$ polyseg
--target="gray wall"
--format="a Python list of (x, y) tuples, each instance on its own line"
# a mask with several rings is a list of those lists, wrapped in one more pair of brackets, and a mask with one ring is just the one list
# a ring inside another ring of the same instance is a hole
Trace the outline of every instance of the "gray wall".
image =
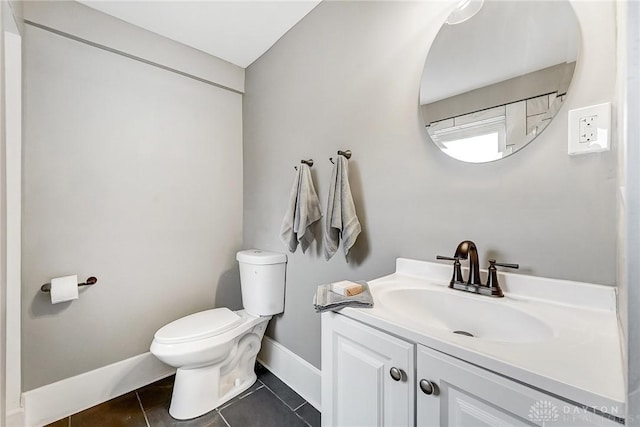
[(93, 9), (85, 5), (72, 0), (39, 0), (23, 1), (25, 19), (109, 48), (117, 50), (188, 74), (193, 75), (242, 92), (244, 88), (244, 69), (194, 48), (189, 47)]
[(615, 99), (615, 4), (611, 2), (577, 2), (573, 4), (582, 28), (582, 49), (568, 97), (558, 116), (533, 143), (514, 155), (496, 163), (474, 165), (461, 163), (444, 155), (427, 138), (418, 107), (418, 88), (428, 48), (445, 17), (447, 4), (440, 2), (323, 2), (246, 71), (244, 104), (244, 245), (285, 252), (278, 235), (295, 166), (302, 158), (313, 158), (316, 162), (312, 169), (320, 199), (325, 205), (331, 168), (328, 158), (339, 149), (351, 149), (350, 180), (363, 230), (348, 264), (340, 253), (326, 263), (318, 244), (304, 255), (299, 251), (289, 256), (285, 313), (272, 321), (268, 334), (313, 365), (320, 366), (320, 321), (310, 305), (316, 285), (342, 279), (370, 279), (393, 271), (396, 257), (432, 260), (438, 254), (451, 255), (459, 241), (470, 238), (478, 244), (483, 265), (490, 255), (502, 261), (520, 263), (522, 273), (614, 285), (616, 270), (616, 145), (612, 152), (574, 157), (567, 156), (567, 110)]
[[(154, 332), (169, 321), (196, 311), (217, 306), (240, 308), (240, 292), (235, 253), (242, 245), (242, 95), (160, 69), (27, 25), (24, 39), (25, 63), (23, 205), (23, 390), (28, 390), (148, 351)], [(39, 286), (52, 278), (77, 273), (82, 280), (91, 275), (99, 277), (97, 285), (81, 290), (79, 300), (52, 305)], [(164, 43), (159, 39), (155, 47), (161, 51)]]

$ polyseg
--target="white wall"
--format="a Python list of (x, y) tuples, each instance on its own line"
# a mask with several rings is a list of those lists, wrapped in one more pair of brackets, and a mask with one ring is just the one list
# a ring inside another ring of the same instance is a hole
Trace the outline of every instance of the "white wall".
[(625, 61), (620, 63), (621, 89), (624, 102), (619, 117), (621, 121), (620, 132), (621, 147), (624, 151), (622, 158), (624, 162), (620, 166), (621, 195), (619, 207), (620, 219), (619, 230), (621, 241), (619, 251), (621, 256), (619, 264), (621, 314), (626, 336), (627, 385), (628, 397), (626, 426), (640, 426), (640, 366), (637, 362), (640, 358), (640, 317), (637, 308), (640, 303), (640, 267), (637, 262), (640, 257), (640, 172), (638, 168), (640, 161), (640, 130), (637, 124), (637, 120), (640, 113), (640, 5), (636, 2), (628, 2), (618, 6), (625, 12), (619, 15), (620, 37), (625, 43), (620, 50), (620, 55)]
[(490, 257), (520, 264), (522, 273), (614, 285), (616, 278), (616, 143), (611, 152), (574, 157), (567, 156), (567, 110), (616, 100), (615, 2), (572, 2), (582, 31), (581, 52), (567, 99), (558, 115), (537, 139), (516, 154), (498, 162), (478, 165), (461, 163), (442, 154), (428, 139), (420, 116), (418, 98), (421, 75), (429, 47), (446, 15), (447, 2), (363, 2), (322, 2), (268, 52), (247, 69), (244, 108), (244, 245), (279, 251), (286, 249), (277, 238), (293, 176), (293, 168), (301, 159), (314, 158), (312, 172), (323, 207), (326, 202), (331, 166), (328, 159), (339, 149), (351, 149), (350, 174), (352, 189), (363, 229), (348, 264), (340, 252), (327, 263), (316, 245), (305, 255), (299, 251), (289, 257), (285, 313), (271, 321), (268, 335), (317, 367), (320, 363), (320, 321), (311, 304), (316, 285), (342, 279), (371, 279), (393, 271), (395, 257), (433, 260), (437, 254), (452, 255), (458, 243), (469, 238), (478, 244), (483, 268)]
[(8, 415), (12, 416), (21, 412), (20, 400), (21, 386), (21, 330), (21, 306), (15, 302), (20, 301), (21, 287), (21, 242), (21, 141), (22, 137), (21, 120), (22, 107), (21, 102), (22, 91), (21, 76), (21, 37), (14, 24), (12, 31), (5, 31), (4, 37), (5, 59), (5, 99), (7, 110), (5, 125), (6, 139), (6, 165), (5, 174), (6, 184), (7, 220), (6, 235), (7, 291), (6, 295), (8, 303), (7, 310), (7, 371), (6, 375), (7, 391), (7, 407)]
[[(6, 230), (6, 212), (7, 206), (5, 194), (6, 194), (6, 182), (3, 178), (0, 182), (0, 237), (0, 280), (0, 394), (0, 422), (6, 421), (6, 383), (4, 379), (6, 375), (6, 356), (7, 352), (6, 337), (7, 328), (6, 323), (7, 294), (6, 253)], [(0, 177), (4, 177), (6, 168), (6, 154), (5, 122), (4, 118), (6, 109), (6, 105), (4, 93), (4, 76), (5, 72), (4, 67), (4, 21), (7, 10), (3, 1), (0, 5)]]
[(2, 172), (0, 180), (2, 184), (1, 221), (1, 255), (2, 261), (0, 285), (0, 328), (1, 332), (0, 359), (0, 424), (10, 426), (22, 424), (22, 409), (20, 405), (21, 385), (20, 320), (20, 307), (18, 303), (20, 296), (20, 204), (21, 174), (20, 170), (21, 142), (21, 34), (20, 5), (12, 2), (1, 1), (0, 33), (0, 54), (2, 61), (0, 76), (2, 89), (1, 104), (2, 125), (1, 129), (2, 139), (0, 160)]
[[(146, 352), (156, 330), (167, 322), (196, 311), (217, 306), (240, 307), (240, 292), (235, 253), (242, 245), (242, 95), (55, 34), (27, 24), (24, 39), (25, 91), (23, 173), (23, 295), (23, 390), (28, 390)], [(81, 290), (77, 301), (52, 305), (39, 286), (54, 277), (77, 273), (81, 281), (95, 274), (98, 284)], [(156, 36), (154, 49), (162, 51), (165, 41), (174, 50), (176, 45)], [(185, 47), (184, 61), (193, 52)], [(27, 9), (25, 19), (34, 20)]]

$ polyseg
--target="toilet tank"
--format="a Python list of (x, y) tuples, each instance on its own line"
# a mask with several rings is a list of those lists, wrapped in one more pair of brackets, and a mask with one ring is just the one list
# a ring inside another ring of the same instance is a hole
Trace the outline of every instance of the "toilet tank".
[(244, 308), (248, 313), (258, 316), (267, 316), (280, 313), (284, 311), (285, 274), (287, 258), (285, 254), (252, 249), (238, 252), (236, 257), (239, 264), (242, 298)]

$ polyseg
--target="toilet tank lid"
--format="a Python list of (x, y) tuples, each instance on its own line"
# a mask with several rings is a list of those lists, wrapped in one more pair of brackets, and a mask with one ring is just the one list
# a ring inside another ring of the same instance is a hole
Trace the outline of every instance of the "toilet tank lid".
[(238, 252), (236, 257), (237, 261), (244, 263), (257, 265), (278, 264), (287, 262), (287, 258), (285, 254), (281, 253), (271, 252), (255, 249), (251, 249)]
[(237, 325), (242, 322), (242, 318), (234, 312), (226, 308), (217, 308), (192, 314), (174, 321), (159, 329), (154, 336), (154, 340), (160, 343), (170, 344), (199, 340), (215, 336), (231, 330)]

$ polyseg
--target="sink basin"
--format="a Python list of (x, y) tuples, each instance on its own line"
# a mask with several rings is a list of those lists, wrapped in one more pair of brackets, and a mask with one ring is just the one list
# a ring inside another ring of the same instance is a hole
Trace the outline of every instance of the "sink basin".
[(433, 328), (450, 331), (465, 336), (465, 339), (479, 339), (487, 341), (517, 343), (541, 342), (553, 338), (554, 332), (550, 326), (541, 320), (519, 309), (512, 307), (513, 301), (506, 298), (494, 298), (469, 294), (446, 288), (442, 290), (419, 288), (396, 288), (392, 287), (379, 290), (375, 295), (376, 305), (381, 306), (392, 315), (418, 327)]

